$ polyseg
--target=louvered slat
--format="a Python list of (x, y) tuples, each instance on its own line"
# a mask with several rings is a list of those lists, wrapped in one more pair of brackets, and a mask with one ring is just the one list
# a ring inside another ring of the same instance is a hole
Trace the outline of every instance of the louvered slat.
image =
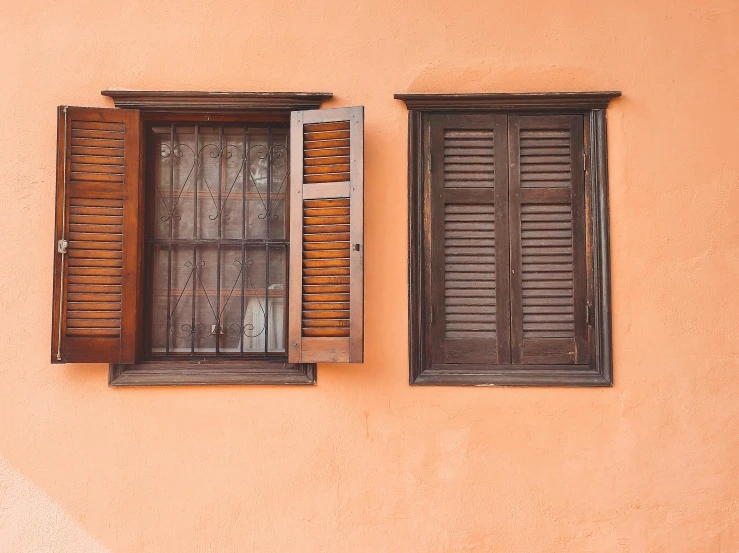
[(66, 316), (66, 336), (71, 337), (77, 336), (98, 337), (120, 337), (123, 263), (122, 255), (123, 245), (123, 200), (109, 199), (74, 198), (69, 199), (69, 267), (67, 273), (68, 298)]
[(492, 339), (496, 337), (495, 305), (496, 301), (494, 205), (464, 205), (446, 204), (444, 208), (444, 236), (445, 258), (444, 270), (445, 284), (444, 296), (445, 304), (445, 333), (447, 339)]
[(72, 121), (70, 152), (70, 178), (71, 182), (79, 181), (97, 183), (123, 184), (124, 166), (123, 158), (124, 146), (124, 125), (116, 122), (102, 122)]
[(521, 205), (522, 292), (523, 320), (523, 338), (569, 338), (574, 340), (574, 314), (573, 247), (572, 211), (571, 205)]
[(348, 120), (339, 122), (306, 124), (303, 131), (304, 163), (304, 183), (318, 183), (341, 182), (350, 181), (350, 124)]
[(350, 333), (350, 313), (348, 300), (350, 291), (350, 244), (349, 239), (350, 217), (350, 198), (335, 199), (305, 200), (303, 207), (303, 288), (302, 335), (306, 337), (348, 337)]
[(494, 130), (463, 130), (449, 129), (444, 132), (443, 154), (444, 158), (444, 186), (451, 188), (463, 187), (467, 188), (494, 187)]
[(568, 129), (521, 129), (520, 134), (520, 172), (521, 188), (571, 188), (571, 152), (570, 147), (571, 137)]
[[(521, 210), (522, 309), (523, 313), (523, 340), (539, 338), (565, 338), (574, 340), (574, 319), (573, 242), (572, 211), (571, 204), (549, 205), (523, 204)], [(571, 189), (572, 180), (571, 163), (571, 138), (569, 129), (529, 128), (520, 130), (520, 187), (545, 189), (560, 188)]]
[(512, 144), (511, 185), (511, 219), (516, 222), (511, 234), (512, 284), (512, 359), (514, 363), (533, 364), (577, 364), (586, 359), (587, 328), (585, 323), (586, 295), (584, 256), (575, 254), (584, 248), (584, 228), (576, 222), (584, 219), (583, 120), (581, 116), (553, 116), (517, 116), (510, 119), (510, 140)]
[[(502, 261), (507, 251), (505, 220), (496, 216), (496, 204), (506, 201), (507, 188), (505, 116), (489, 114), (478, 117), (464, 114), (433, 115), (431, 125), (431, 171), (433, 204), (432, 209), (432, 264), (431, 285), (433, 300), (431, 349), (435, 363), (457, 365), (505, 362), (509, 345), (507, 324), (501, 324), (498, 273), (507, 271), (507, 263)], [(507, 290), (507, 277), (503, 275), (503, 288)], [(503, 317), (509, 316), (504, 305)], [(496, 240), (503, 235), (501, 244)]]

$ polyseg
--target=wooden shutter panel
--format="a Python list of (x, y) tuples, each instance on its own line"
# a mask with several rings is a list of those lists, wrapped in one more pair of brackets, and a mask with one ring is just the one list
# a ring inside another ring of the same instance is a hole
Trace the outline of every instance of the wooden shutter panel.
[(293, 112), (291, 122), (290, 262), (289, 293), (289, 361), (293, 363), (338, 362), (363, 362), (363, 131), (364, 107)]
[(511, 270), (511, 300), (512, 308), (511, 335), (512, 363), (517, 364), (588, 364), (587, 293), (585, 218), (585, 201), (583, 116), (563, 116), (509, 116), (510, 174)]
[(507, 207), (508, 185), (506, 115), (438, 115), (431, 118), (431, 257), (432, 321), (431, 325), (433, 362), (437, 364), (482, 364), (510, 362), (510, 338), (508, 224)]
[(58, 130), (57, 181), (52, 339), (52, 363), (77, 362), (131, 363), (135, 361), (135, 344), (140, 251), (139, 236), (139, 203), (141, 191), (139, 139), (140, 135), (139, 111), (131, 110), (64, 107), (59, 108)]

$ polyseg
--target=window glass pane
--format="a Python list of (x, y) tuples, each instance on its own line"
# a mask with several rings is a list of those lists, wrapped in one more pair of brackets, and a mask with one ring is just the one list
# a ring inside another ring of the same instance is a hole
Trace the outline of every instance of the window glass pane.
[(269, 251), (269, 273), (268, 306), (269, 322), (268, 331), (268, 347), (270, 352), (285, 352), (287, 330), (286, 303), (286, 288), (287, 248), (282, 246), (272, 246)]

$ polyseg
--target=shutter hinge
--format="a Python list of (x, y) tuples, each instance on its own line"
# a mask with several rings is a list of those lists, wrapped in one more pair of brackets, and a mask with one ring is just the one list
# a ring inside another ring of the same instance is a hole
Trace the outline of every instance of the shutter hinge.
[(586, 165), (586, 154), (587, 153), (583, 152), (582, 157), (583, 171), (585, 171)]
[(595, 320), (594, 306), (592, 304), (588, 304), (587, 306), (586, 315), (586, 324), (589, 325), (593, 325)]
[(67, 252), (68, 245), (68, 241), (64, 239), (60, 239), (62, 240), (58, 240), (58, 244), (57, 249), (58, 253), (62, 254), (66, 254)]
[(433, 157), (432, 154), (429, 154), (428, 159), (428, 172), (432, 172), (433, 160), (432, 162)]
[(430, 313), (430, 323), (433, 324), (434, 314), (434, 310), (433, 306), (431, 306)]

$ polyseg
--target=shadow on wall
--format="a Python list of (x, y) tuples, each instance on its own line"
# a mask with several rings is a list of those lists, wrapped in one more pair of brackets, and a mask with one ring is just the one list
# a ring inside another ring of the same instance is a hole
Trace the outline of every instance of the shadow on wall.
[[(465, 60), (459, 63), (449, 61), (425, 65), (411, 70), (408, 75), (408, 92), (448, 92), (461, 93), (500, 92), (530, 92), (600, 90), (623, 88), (624, 83), (602, 71), (587, 67), (568, 66), (559, 64), (555, 65), (535, 66), (529, 65), (504, 68), (509, 64), (503, 59), (486, 58), (475, 60)], [(454, 83), (454, 89), (449, 89), (449, 83)]]
[(17, 553), (41, 553), (45, 552), (64, 553), (110, 553), (109, 549), (97, 542), (90, 534), (47, 495), (11, 466), (4, 458), (0, 456), (0, 542), (5, 551)]

